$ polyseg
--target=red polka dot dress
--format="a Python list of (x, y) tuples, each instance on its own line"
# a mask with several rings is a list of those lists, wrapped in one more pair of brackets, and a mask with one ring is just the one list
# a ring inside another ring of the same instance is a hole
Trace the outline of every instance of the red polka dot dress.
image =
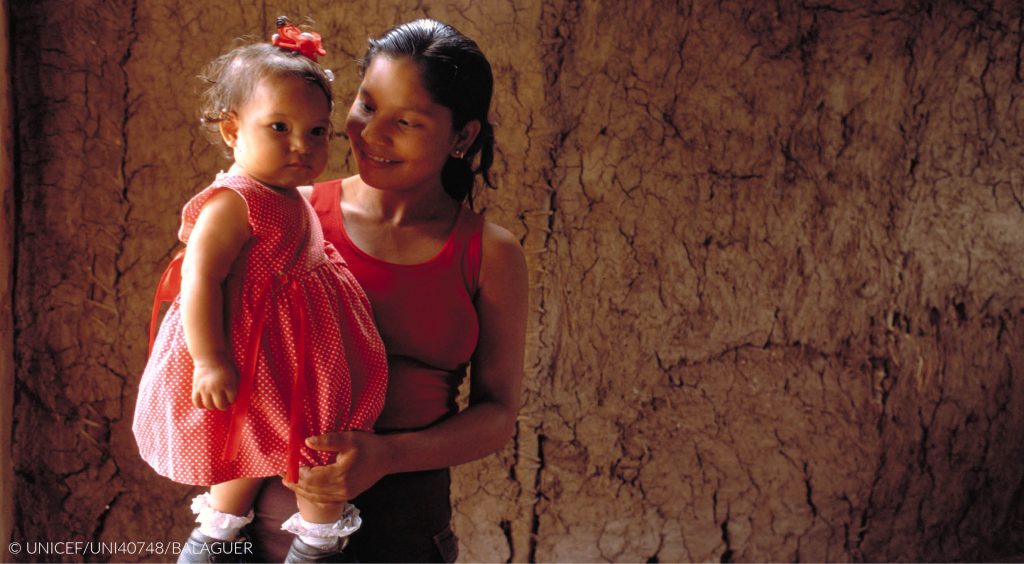
[(366, 296), (333, 246), (326, 244), (318, 221), (309, 203), (295, 193), (285, 195), (244, 176), (222, 175), (184, 207), (179, 238), (186, 243), (204, 202), (220, 190), (234, 190), (246, 200), (253, 238), (236, 261), (224, 284), (225, 324), (239, 378), (239, 397), (228, 412), (193, 407), (191, 400), (193, 364), (184, 339), (179, 296), (166, 312), (139, 387), (133, 429), (142, 458), (163, 476), (185, 484), (209, 485), (237, 478), (274, 476), (285, 472), (289, 464), (289, 448), (302, 466), (332, 463), (335, 455), (310, 449), (302, 443), (305, 437), (333, 431), (371, 429), (384, 404), (388, 361)]

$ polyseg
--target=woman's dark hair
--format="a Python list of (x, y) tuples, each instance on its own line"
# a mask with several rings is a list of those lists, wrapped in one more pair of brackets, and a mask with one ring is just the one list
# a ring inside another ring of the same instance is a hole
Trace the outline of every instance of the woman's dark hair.
[[(495, 141), (492, 126), (488, 119), (489, 108), (493, 90), (493, 78), (490, 64), (475, 42), (451, 26), (431, 19), (420, 19), (396, 26), (378, 38), (369, 40), (369, 48), (358, 64), (361, 77), (378, 54), (393, 59), (407, 57), (417, 63), (424, 86), (434, 101), (452, 111), (454, 129), (459, 130), (472, 120), (480, 121), (480, 132), (462, 159), (449, 157), (442, 172), (442, 183), (446, 192), (458, 202), (466, 201), (472, 207), (474, 176), (479, 174), (488, 187), (494, 187), (488, 174), (493, 162)], [(477, 168), (472, 169), (472, 163), (477, 154), (481, 155)]]
[(212, 61), (199, 77), (207, 86), (202, 93), (200, 115), (203, 128), (218, 139), (218, 124), (226, 119), (231, 112), (235, 112), (248, 101), (258, 83), (268, 76), (295, 76), (306, 80), (319, 87), (324, 94), (330, 111), (333, 107), (333, 96), (331, 86), (331, 76), (319, 64), (296, 51), (285, 50), (268, 43), (255, 43), (235, 48)]

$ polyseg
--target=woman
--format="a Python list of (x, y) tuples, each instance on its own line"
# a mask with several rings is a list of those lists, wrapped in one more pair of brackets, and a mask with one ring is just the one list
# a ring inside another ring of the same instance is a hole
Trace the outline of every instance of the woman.
[[(371, 43), (359, 67), (363, 79), (345, 125), (359, 170), (358, 176), (318, 184), (307, 192), (321, 220), (326, 238), (337, 247), (369, 297), (388, 353), (389, 383), (384, 410), (376, 425), (377, 433), (336, 433), (310, 438), (310, 447), (339, 453), (335, 464), (303, 470), (297, 483), (286, 486), (310, 500), (327, 503), (350, 500), (361, 510), (363, 524), (345, 549), (346, 557), (364, 561), (421, 562), (455, 560), (458, 546), (450, 527), (449, 468), (494, 453), (511, 438), (520, 401), (527, 309), (527, 274), (522, 249), (509, 231), (487, 222), (470, 209), (475, 174), (490, 184), (488, 172), (493, 160), (494, 138), (488, 115), (493, 83), (490, 65), (475, 43), (450, 26), (431, 20), (418, 20), (393, 28)], [(293, 496), (278, 479), (267, 484), (258, 502), (254, 535), (266, 558), (278, 561), (287, 550), (287, 536), (276, 531)], [(458, 386), (471, 364), (469, 407), (459, 412), (455, 403)]]

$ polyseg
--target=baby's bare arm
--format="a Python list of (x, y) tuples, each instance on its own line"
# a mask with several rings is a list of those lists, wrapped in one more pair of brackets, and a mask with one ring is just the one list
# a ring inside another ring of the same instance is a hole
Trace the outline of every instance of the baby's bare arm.
[(227, 409), (234, 400), (237, 392), (237, 373), (227, 349), (224, 310), (223, 284), (234, 262), (251, 236), (247, 207), (243, 198), (232, 190), (222, 190), (205, 202), (190, 236), (182, 268), (181, 307), (186, 343), (194, 364), (192, 400), (195, 406), (208, 409)]

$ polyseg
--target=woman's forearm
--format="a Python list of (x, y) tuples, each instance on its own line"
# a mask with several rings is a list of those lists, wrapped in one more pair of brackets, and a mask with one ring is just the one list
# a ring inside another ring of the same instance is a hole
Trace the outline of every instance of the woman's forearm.
[(384, 474), (427, 470), (455, 466), (482, 458), (502, 448), (514, 434), (517, 409), (497, 402), (482, 401), (435, 425), (419, 431), (380, 436), (387, 448)]
[(423, 430), (383, 435), (361, 432), (330, 433), (309, 438), (306, 443), (313, 449), (338, 453), (335, 463), (302, 469), (297, 483), (284, 482), (286, 486), (310, 501), (328, 503), (353, 499), (386, 475), (443, 468), (457, 465), (484, 457), (501, 448), (513, 434), (516, 411), (497, 401), (477, 401), (466, 409), (442, 422)]

